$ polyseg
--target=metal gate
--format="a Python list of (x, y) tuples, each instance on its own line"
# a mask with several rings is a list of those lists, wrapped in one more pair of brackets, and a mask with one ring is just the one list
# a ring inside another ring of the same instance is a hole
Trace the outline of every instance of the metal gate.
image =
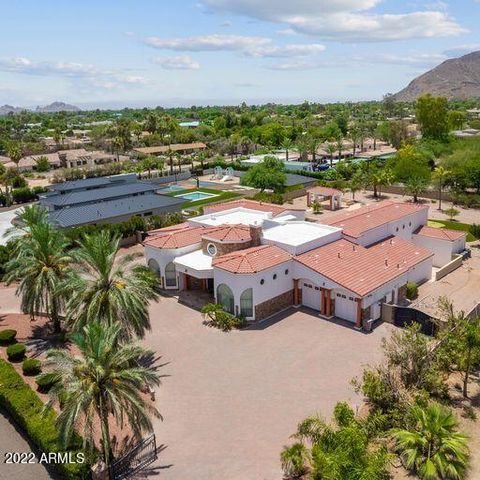
[(394, 317), (393, 323), (397, 326), (402, 327), (408, 326), (415, 322), (421, 325), (421, 332), (427, 335), (433, 336), (436, 331), (436, 324), (429, 315), (419, 310), (409, 307), (405, 307), (395, 306)]
[(154, 462), (157, 458), (157, 451), (155, 434), (152, 435), (144, 439), (123, 456), (112, 463), (109, 468), (109, 476), (110, 480), (118, 480), (127, 479), (131, 477), (147, 466)]

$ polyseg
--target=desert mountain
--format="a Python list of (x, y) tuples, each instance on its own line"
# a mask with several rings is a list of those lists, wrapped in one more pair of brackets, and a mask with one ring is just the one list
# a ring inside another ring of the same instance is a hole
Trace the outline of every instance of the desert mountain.
[(450, 59), (445, 61), (436, 67), (411, 81), (407, 87), (395, 94), (393, 98), (397, 101), (413, 101), (419, 96), (429, 93), (435, 96), (443, 96), (449, 99), (464, 99), (480, 97), (480, 50), (458, 58)]

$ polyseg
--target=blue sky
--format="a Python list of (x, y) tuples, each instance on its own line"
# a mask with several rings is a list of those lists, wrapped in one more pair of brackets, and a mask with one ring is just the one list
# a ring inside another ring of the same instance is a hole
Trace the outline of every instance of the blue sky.
[(326, 102), (352, 100), (380, 99), (384, 93), (400, 90), (414, 77), (448, 58), (480, 49), (480, 0), (167, 0), (87, 0), (77, 1), (45, 0), (2, 1), (0, 39), (0, 104), (31, 106), (60, 100), (87, 107), (221, 104), (310, 101)]

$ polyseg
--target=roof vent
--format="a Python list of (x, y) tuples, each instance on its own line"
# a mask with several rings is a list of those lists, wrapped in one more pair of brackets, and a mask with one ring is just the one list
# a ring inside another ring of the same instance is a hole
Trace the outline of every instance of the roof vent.
[(341, 254), (339, 251), (337, 255), (339, 259), (341, 258)]
[(388, 266), (388, 259), (385, 259), (385, 266)]

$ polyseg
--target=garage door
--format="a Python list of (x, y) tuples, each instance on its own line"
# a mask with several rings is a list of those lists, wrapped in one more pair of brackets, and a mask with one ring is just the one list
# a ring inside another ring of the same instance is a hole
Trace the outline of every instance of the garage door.
[(302, 304), (312, 309), (320, 311), (320, 291), (319, 287), (313, 284), (307, 282), (303, 282), (301, 286), (302, 290)]
[(349, 297), (348, 295), (337, 293), (335, 297), (335, 316), (340, 318), (354, 322), (356, 321), (356, 317), (357, 305), (353, 297)]

